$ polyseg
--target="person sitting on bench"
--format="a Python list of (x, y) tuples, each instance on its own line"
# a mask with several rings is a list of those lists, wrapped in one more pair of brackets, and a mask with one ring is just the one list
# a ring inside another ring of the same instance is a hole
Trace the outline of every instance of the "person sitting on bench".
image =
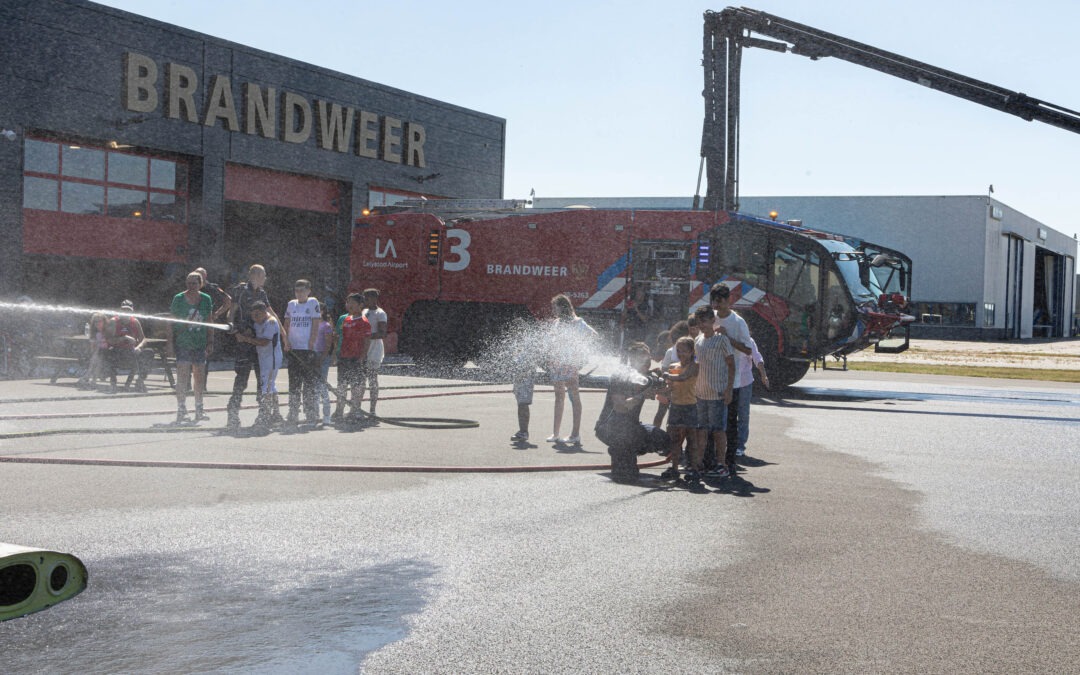
[(118, 368), (129, 368), (129, 375), (124, 388), (129, 388), (133, 377), (137, 376), (135, 383), (135, 391), (146, 392), (145, 381), (154, 357), (154, 352), (146, 347), (146, 338), (139, 320), (133, 316), (134, 309), (132, 301), (124, 300), (121, 304), (121, 312), (109, 318), (106, 324), (105, 336), (108, 347), (105, 360), (110, 380), (110, 394), (117, 390), (116, 373)]

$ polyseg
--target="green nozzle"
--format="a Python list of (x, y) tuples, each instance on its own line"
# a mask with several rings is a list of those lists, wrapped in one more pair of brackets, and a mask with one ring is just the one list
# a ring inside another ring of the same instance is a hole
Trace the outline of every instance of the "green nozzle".
[(86, 588), (88, 576), (86, 568), (80, 560), (72, 555), (4, 543), (0, 543), (0, 622), (42, 610), (75, 596)]

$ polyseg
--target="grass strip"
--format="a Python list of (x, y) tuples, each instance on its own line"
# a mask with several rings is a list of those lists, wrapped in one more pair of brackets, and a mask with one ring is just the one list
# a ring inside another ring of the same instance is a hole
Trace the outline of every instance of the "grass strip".
[(849, 361), (847, 365), (849, 370), (939, 375), (963, 377), (979, 377), (1003, 379), (1016, 379), (1076, 383), (1080, 383), (1080, 370), (1059, 370), (1006, 367), (975, 366), (884, 362), (855, 362)]
[[(1001, 356), (1022, 359), (1042, 359), (1046, 358), (1061, 359), (1080, 359), (1080, 354), (1076, 354), (1056, 352), (1036, 351), (1032, 350), (1024, 352), (1018, 351), (987, 351), (974, 354), (989, 357)], [(946, 350), (918, 348), (912, 347), (907, 353), (926, 358), (955, 358), (959, 353)]]

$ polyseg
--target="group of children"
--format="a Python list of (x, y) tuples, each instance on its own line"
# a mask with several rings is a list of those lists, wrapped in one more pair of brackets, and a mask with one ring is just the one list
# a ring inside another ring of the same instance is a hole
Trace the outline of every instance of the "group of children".
[[(768, 379), (762, 358), (744, 320), (731, 310), (730, 289), (718, 283), (710, 292), (710, 305), (697, 309), (689, 321), (676, 323), (669, 333), (674, 343), (661, 360), (660, 374), (669, 384), (667, 410), (668, 430), (672, 443), (669, 455), (671, 466), (660, 475), (662, 479), (680, 481), (692, 486), (699, 485), (702, 477), (725, 478), (736, 472), (736, 458), (744, 454), (749, 432), (749, 407), (754, 380), (753, 369), (757, 367), (767, 388)], [(683, 460), (683, 445), (686, 444), (686, 474), (681, 478), (679, 468)], [(658, 427), (663, 418), (665, 406), (662, 402), (654, 422)], [(711, 442), (713, 455), (706, 459), (706, 450)]]
[[(386, 333), (386, 313), (378, 304), (379, 290), (371, 289), (348, 295), (345, 304), (346, 313), (334, 319), (329, 309), (310, 296), (310, 283), (300, 279), (294, 288), (297, 298), (289, 302), (284, 321), (280, 324), (267, 303), (258, 300), (251, 306), (252, 334), (238, 333), (236, 340), (256, 346), (261, 384), (258, 415), (254, 424), (257, 430), (267, 430), (281, 421), (276, 383), (277, 375), (288, 353), (289, 392), (289, 413), (283, 424), (288, 428), (298, 425), (301, 405), (308, 423), (329, 425), (346, 419), (345, 406), (349, 405), (349, 420), (363, 421), (362, 405), (366, 387), (370, 386), (370, 418), (374, 418), (378, 399), (378, 375), (384, 355), (383, 338)], [(335, 355), (337, 359), (337, 402), (333, 415), (330, 411), (328, 372)], [(321, 404), (322, 420), (317, 416)]]
[[(659, 406), (652, 425), (660, 427), (666, 415), (671, 445), (669, 453), (671, 465), (660, 477), (697, 486), (703, 477), (724, 478), (736, 471), (735, 458), (744, 454), (749, 431), (749, 408), (756, 366), (767, 388), (768, 379), (761, 356), (744, 320), (731, 310), (730, 288), (717, 283), (710, 291), (710, 304), (698, 309), (685, 321), (680, 321), (662, 335), (668, 340), (657, 374), (667, 383), (666, 389), (657, 397)], [(556, 395), (553, 442), (579, 443), (581, 409), (577, 377), (581, 362), (564, 357), (561, 364), (548, 364)], [(517, 401), (519, 429), (510, 439), (521, 443), (527, 440), (536, 363), (545, 359), (536, 352), (561, 353), (557, 338), (553, 343), (538, 348), (534, 340), (521, 340), (522, 353), (515, 354), (514, 393)], [(557, 327), (562, 326), (564, 335), (581, 330), (581, 324), (595, 334), (574, 312), (569, 300), (561, 295), (551, 301)], [(566, 439), (559, 438), (563, 402), (569, 394), (574, 414), (572, 435)], [(633, 410), (635, 424), (640, 405), (627, 405), (627, 410)], [(680, 477), (680, 466), (684, 460), (684, 445), (686, 474)]]
[[(383, 341), (386, 334), (387, 314), (379, 305), (379, 291), (373, 288), (349, 296), (345, 304), (347, 313), (335, 319), (329, 308), (311, 295), (311, 283), (303, 278), (294, 283), (295, 298), (289, 301), (282, 319), (271, 306), (265, 290), (266, 268), (256, 264), (249, 267), (247, 280), (233, 289), (233, 296), (218, 290), (237, 344), (233, 392), (228, 404), (227, 430), (235, 432), (240, 430), (239, 410), (251, 371), (255, 369), (259, 410), (253, 430), (264, 431), (280, 426), (296, 428), (302, 406), (307, 423), (327, 425), (344, 418), (344, 408), (351, 395), (351, 414), (359, 417), (366, 386), (370, 384), (370, 416), (374, 416), (378, 395), (378, 373), (384, 356)], [(186, 290), (175, 295), (170, 308), (172, 315), (182, 321), (173, 324), (170, 337), (177, 366), (177, 424), (187, 423), (186, 399), (189, 381), (193, 383), (196, 410), (195, 421), (209, 419), (202, 408), (210, 334), (204, 324), (222, 313), (209, 294), (205, 270), (198, 269), (185, 277)], [(339, 360), (338, 385), (341, 389), (335, 415), (331, 415), (327, 374), (335, 355)], [(276, 383), (277, 373), (287, 367), (290, 394), (288, 418), (281, 417)], [(95, 316), (91, 340), (98, 340), (99, 322)], [(322, 417), (317, 414), (321, 403)]]

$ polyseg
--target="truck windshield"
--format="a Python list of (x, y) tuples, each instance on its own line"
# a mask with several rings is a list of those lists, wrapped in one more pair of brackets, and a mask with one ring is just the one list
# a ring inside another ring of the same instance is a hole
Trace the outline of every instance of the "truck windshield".
[(906, 294), (906, 281), (910, 276), (910, 263), (902, 257), (885, 252), (876, 250), (867, 246), (865, 258), (860, 262), (868, 268), (872, 281), (879, 288), (881, 293), (894, 294)]
[(864, 284), (863, 277), (860, 273), (860, 267), (867, 264), (865, 257), (862, 253), (854, 249), (845, 242), (832, 240), (821, 240), (820, 242), (831, 254), (856, 304), (861, 305), (867, 302), (875, 302), (883, 291), (880, 286), (877, 275), (872, 273), (868, 275), (868, 284)]

